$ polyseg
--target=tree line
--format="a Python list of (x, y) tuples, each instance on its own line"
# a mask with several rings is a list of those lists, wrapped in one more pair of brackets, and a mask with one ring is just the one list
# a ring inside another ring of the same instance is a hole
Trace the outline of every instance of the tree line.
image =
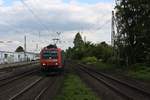
[(119, 60), (118, 62), (123, 64), (130, 65), (138, 63), (141, 63), (150, 64), (150, 0), (116, 0), (115, 15), (116, 19), (117, 33), (115, 44), (116, 55), (115, 55)]
[(110, 61), (118, 65), (124, 65), (128, 66), (139, 63), (146, 64), (150, 65), (150, 0), (116, 0), (115, 12), (115, 16), (116, 32), (117, 33), (115, 36), (114, 47), (113, 47), (109, 45), (104, 42), (96, 44), (89, 42), (84, 42), (81, 37), (80, 33), (77, 33), (74, 40), (74, 47), (70, 48), (67, 49), (67, 54), (68, 58), (75, 59), (81, 59), (85, 57), (91, 56), (95, 56), (96, 58), (106, 62)]
[(84, 42), (80, 34), (81, 33), (77, 33), (74, 39), (74, 47), (71, 48), (70, 46), (66, 51), (67, 52), (66, 54), (67, 58), (78, 60), (80, 60), (87, 57), (96, 57), (96, 59), (106, 62), (109, 60), (112, 55), (113, 51), (112, 52), (112, 47), (106, 43), (104, 42), (99, 43), (95, 44), (89, 41)]

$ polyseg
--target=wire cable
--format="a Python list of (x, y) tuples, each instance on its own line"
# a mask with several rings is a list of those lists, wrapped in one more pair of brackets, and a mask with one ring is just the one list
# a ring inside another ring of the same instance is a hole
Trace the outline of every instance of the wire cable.
[(34, 12), (31, 7), (27, 6), (29, 5), (25, 3), (24, 0), (20, 0), (23, 5), (27, 8), (29, 12), (32, 12), (30, 13), (34, 16), (32, 17), (35, 17), (36, 21), (37, 19), (38, 24), (42, 26), (44, 28), (45, 28), (48, 33), (50, 33), (48, 28), (46, 28), (48, 27), (44, 25), (41, 20)]

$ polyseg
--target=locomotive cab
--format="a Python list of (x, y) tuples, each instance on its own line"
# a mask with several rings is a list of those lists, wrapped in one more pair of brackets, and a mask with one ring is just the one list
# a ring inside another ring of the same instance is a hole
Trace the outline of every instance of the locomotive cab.
[(62, 50), (60, 48), (54, 47), (46, 47), (41, 51), (40, 55), (40, 59), (41, 69), (45, 71), (62, 71), (64, 66), (63, 61)]

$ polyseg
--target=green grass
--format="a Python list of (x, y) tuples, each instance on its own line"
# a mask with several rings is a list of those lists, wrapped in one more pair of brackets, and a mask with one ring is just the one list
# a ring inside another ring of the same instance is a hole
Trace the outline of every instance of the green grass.
[(130, 69), (129, 70), (127, 74), (129, 76), (137, 79), (150, 81), (150, 67), (145, 66), (141, 65), (136, 65)]
[(148, 66), (147, 66), (140, 64), (136, 64), (132, 66), (130, 66), (127, 68), (126, 68), (123, 66), (121, 66), (121, 67), (108, 64), (100, 62), (96, 62), (98, 63), (95, 63), (96, 67), (101, 70), (107, 71), (111, 71), (116, 73), (117, 72), (119, 71), (119, 73), (123, 73), (132, 78), (140, 80), (149, 81), (150, 81), (150, 67)]
[(70, 75), (67, 75), (64, 81), (63, 89), (62, 90), (61, 94), (57, 96), (55, 100), (97, 100), (101, 100), (97, 98), (99, 97), (95, 96), (95, 94), (88, 88), (87, 88), (85, 84), (81, 81), (79, 77), (73, 74), (68, 74)]
[(93, 67), (92, 65), (95, 65), (96, 68), (103, 71), (107, 71), (116, 73), (120, 73), (128, 76), (135, 79), (147, 81), (150, 81), (150, 67), (148, 65), (140, 64), (136, 64), (128, 67), (124, 66), (117, 66), (105, 63), (98, 61), (93, 63), (92, 64), (91, 67)]
[(121, 67), (108, 64), (100, 62), (96, 62), (98, 63), (95, 63), (96, 67), (101, 70), (110, 71), (116, 72), (119, 71), (119, 73), (124, 73), (128, 76), (132, 78), (138, 79), (139, 80), (150, 81), (150, 67), (148, 66), (147, 66), (140, 64), (136, 64), (132, 66), (130, 66), (127, 68), (126, 68), (123, 66), (121, 66)]
[(88, 57), (82, 58), (81, 62), (85, 63), (90, 64), (97, 62), (97, 58), (93, 56), (94, 57)]
[(115, 69), (114, 65), (109, 64), (105, 63), (98, 61), (100, 62), (93, 63), (96, 67), (97, 69), (104, 70), (111, 70)]

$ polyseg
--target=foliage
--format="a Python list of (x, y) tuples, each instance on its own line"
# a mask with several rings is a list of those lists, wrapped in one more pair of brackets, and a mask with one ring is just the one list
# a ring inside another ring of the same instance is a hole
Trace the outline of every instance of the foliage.
[[(79, 46), (76, 46), (76, 45), (72, 48), (69, 47), (66, 51), (66, 54), (67, 58), (80, 60), (87, 57), (97, 57), (95, 58), (101, 60), (105, 62), (112, 56), (112, 47), (105, 43), (106, 42), (97, 43), (99, 44), (94, 44), (88, 41), (86, 42), (81, 43)], [(78, 32), (74, 40), (74, 41), (78, 42), (76, 38), (79, 33)], [(80, 38), (79, 40), (79, 41), (83, 41), (84, 40), (80, 40), (81, 39), (83, 38)]]
[(117, 67), (112, 65), (113, 64), (104, 63), (99, 61), (95, 63), (94, 62), (94, 66), (96, 66), (96, 68), (100, 70), (105, 70), (103, 71), (108, 70), (110, 70), (108, 71), (115, 69)]
[(97, 62), (97, 58), (93, 56), (94, 57), (86, 57), (82, 59), (83, 64), (84, 63), (88, 63), (88, 64), (92, 63), (96, 63)]
[(112, 64), (116, 64), (117, 66), (117, 62), (115, 61), (118, 61), (116, 57), (114, 56), (112, 56), (107, 59), (107, 63)]
[(99, 100), (99, 98), (94, 95), (89, 88), (88, 89), (82, 81), (81, 81), (79, 77), (73, 74), (69, 74), (65, 79), (64, 81), (64, 85), (62, 91), (62, 93), (56, 97), (56, 100)]
[(14, 51), (17, 52), (24, 52), (24, 50), (22, 46), (21, 46), (17, 47), (18, 48)]
[(150, 80), (150, 68), (145, 65), (141, 64), (137, 64), (133, 66), (132, 66), (130, 70), (129, 68), (128, 75), (129, 76), (137, 79), (144, 80)]
[(74, 42), (74, 47), (78, 48), (79, 47), (83, 44), (83, 41), (81, 36), (79, 32), (76, 34), (73, 44)]
[(137, 63), (150, 63), (150, 28), (149, 30), (150, 22), (149, 18), (150, 16), (150, 0), (117, 0), (116, 11), (116, 16), (117, 34), (117, 40), (115, 43), (117, 46), (117, 54), (121, 62), (122, 61), (124, 62), (122, 63), (129, 65)]

